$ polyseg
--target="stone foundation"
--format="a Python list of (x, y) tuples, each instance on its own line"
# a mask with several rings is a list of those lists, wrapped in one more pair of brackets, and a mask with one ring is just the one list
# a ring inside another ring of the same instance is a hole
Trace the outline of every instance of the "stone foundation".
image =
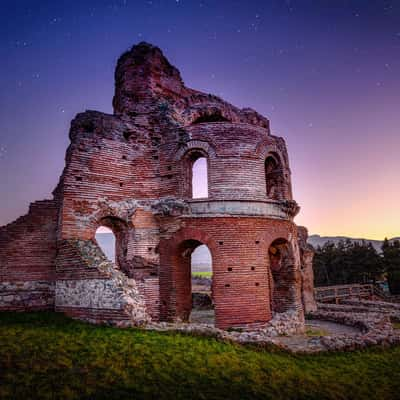
[(50, 310), (54, 308), (54, 301), (55, 283), (44, 281), (17, 281), (15, 282), (0, 282), (0, 311), (17, 311)]

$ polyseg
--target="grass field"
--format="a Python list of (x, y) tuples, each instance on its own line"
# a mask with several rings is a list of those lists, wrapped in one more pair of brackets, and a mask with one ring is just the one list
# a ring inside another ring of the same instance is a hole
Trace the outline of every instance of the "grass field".
[(202, 272), (192, 272), (192, 276), (199, 277), (204, 277), (211, 278), (212, 276), (212, 272), (210, 271), (204, 271)]
[(210, 339), (170, 333), (147, 332), (136, 329), (121, 329), (95, 326), (70, 320), (60, 315), (52, 313), (38, 313), (26, 314), (4, 313), (0, 315), (0, 399), (204, 399), (395, 399), (400, 397), (400, 347), (383, 350), (373, 349), (361, 352), (328, 354), (308, 356), (295, 356), (280, 352), (270, 352), (223, 343)]

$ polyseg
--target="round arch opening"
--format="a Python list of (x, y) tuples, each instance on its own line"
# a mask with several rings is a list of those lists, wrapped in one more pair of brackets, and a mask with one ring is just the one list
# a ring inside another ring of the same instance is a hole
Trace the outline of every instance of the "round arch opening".
[(117, 217), (109, 216), (101, 219), (98, 223), (98, 227), (96, 230), (94, 238), (106, 257), (118, 267), (129, 275), (130, 272), (126, 260), (127, 254), (128, 232), (128, 227), (125, 221)]
[(272, 242), (268, 250), (270, 271), (270, 285), (271, 291), (270, 298), (271, 310), (275, 313), (279, 313), (287, 311), (296, 307), (296, 296), (294, 290), (296, 278), (296, 272), (295, 261), (292, 247), (286, 239), (280, 238)]
[(199, 241), (190, 239), (182, 242), (178, 248), (176, 271), (177, 275), (177, 315), (179, 319), (185, 322), (198, 323), (202, 323), (211, 325), (215, 325), (215, 317), (213, 296), (212, 261), (212, 256), (210, 250), (207, 245)]
[(191, 274), (192, 296), (192, 309), (190, 317), (190, 322), (215, 324), (215, 316), (212, 286), (213, 279), (212, 260), (211, 252), (206, 244), (200, 244), (191, 252)]
[(184, 194), (187, 198), (198, 199), (203, 198), (208, 198), (209, 194), (209, 157), (207, 153), (201, 149), (193, 149), (187, 152), (183, 160), (185, 173), (184, 186)]

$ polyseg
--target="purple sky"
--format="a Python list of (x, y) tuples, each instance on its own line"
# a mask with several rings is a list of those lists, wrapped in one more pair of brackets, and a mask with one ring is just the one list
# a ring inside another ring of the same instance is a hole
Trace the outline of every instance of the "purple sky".
[(310, 232), (331, 235), (340, 234), (373, 238), (400, 236), (400, 131), (400, 1), (337, 0), (333, 1), (188, 1), (184, 0), (144, 1), (4, 1), (0, 3), (0, 183), (0, 225), (10, 222), (27, 210), (29, 202), (49, 197), (62, 171), (70, 121), (77, 113), (89, 108), (112, 113), (113, 73), (117, 57), (133, 44), (144, 40), (160, 46), (170, 61), (180, 69), (185, 83), (190, 87), (219, 95), (237, 106), (250, 106), (270, 118), (273, 133), (285, 137), (288, 144), (295, 198), (303, 209), (295, 221), (309, 227)]

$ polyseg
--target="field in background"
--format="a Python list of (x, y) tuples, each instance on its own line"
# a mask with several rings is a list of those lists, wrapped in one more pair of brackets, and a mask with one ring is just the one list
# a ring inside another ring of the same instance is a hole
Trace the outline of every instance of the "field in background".
[(70, 320), (61, 315), (52, 313), (1, 313), (0, 318), (0, 398), (5, 399), (179, 399), (277, 399), (353, 399), (398, 399), (400, 391), (400, 347), (385, 349), (371, 349), (367, 351), (303, 356), (295, 356), (278, 351), (274, 352), (219, 342), (213, 339), (139, 330), (95, 326)]
[(202, 277), (211, 278), (212, 276), (212, 272), (210, 271), (203, 271), (201, 272), (192, 272), (192, 276), (197, 277)]

